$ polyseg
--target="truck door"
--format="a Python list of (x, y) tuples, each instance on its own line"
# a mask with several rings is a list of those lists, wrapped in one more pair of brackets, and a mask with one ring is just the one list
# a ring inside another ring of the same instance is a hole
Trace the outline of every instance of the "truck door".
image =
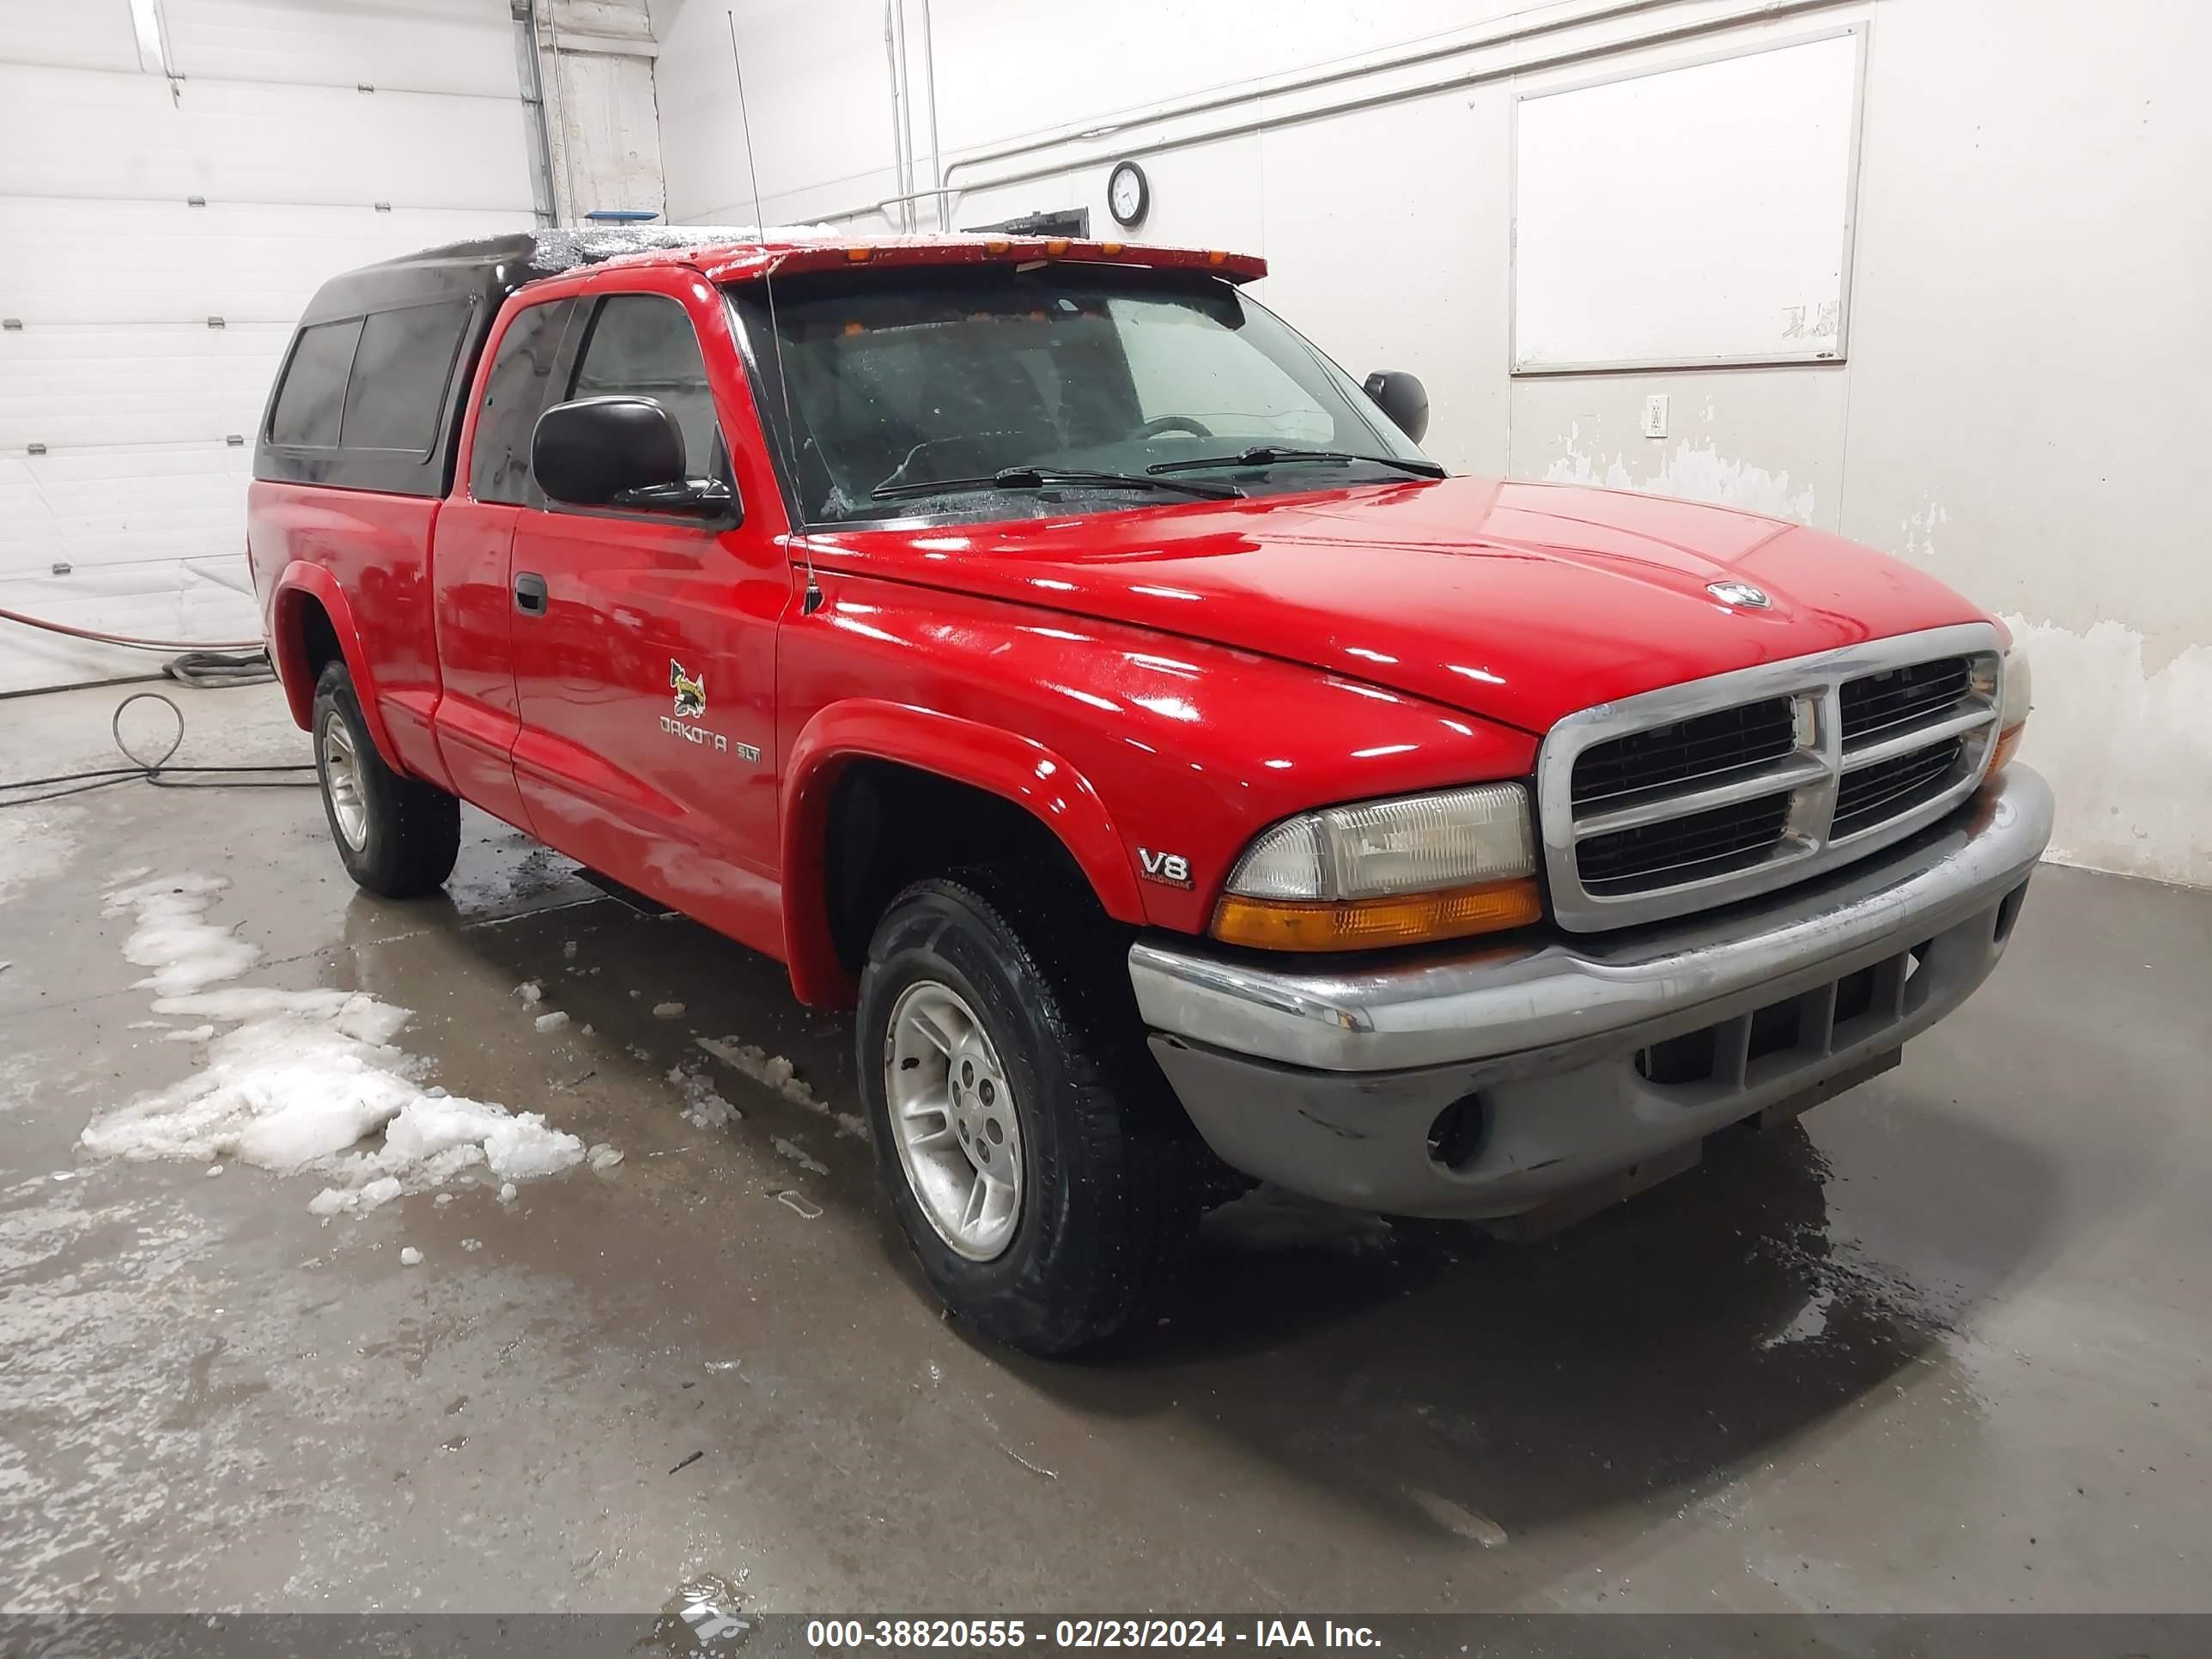
[(516, 778), (535, 834), (558, 850), (754, 946), (780, 955), (774, 672), (775, 630), (793, 592), (780, 511), (721, 298), (690, 270), (626, 273), (623, 289), (580, 298), (580, 344), (554, 401), (614, 393), (656, 398), (678, 422), (691, 476), (721, 476), (739, 492), (744, 521), (732, 527), (670, 514), (574, 507), (537, 498), (519, 508), (513, 543), (514, 649), (521, 731), (514, 751)]
[(574, 302), (558, 299), (514, 313), (490, 345), (490, 367), (483, 378), (459, 482), (437, 519), (432, 552), (434, 615), (443, 687), (433, 726), (456, 793), (520, 828), (530, 823), (515, 779), (511, 753), (520, 728), (511, 652), (514, 604), (510, 577), (511, 544), (518, 513), (533, 499), (528, 455), (533, 424), (546, 399)]

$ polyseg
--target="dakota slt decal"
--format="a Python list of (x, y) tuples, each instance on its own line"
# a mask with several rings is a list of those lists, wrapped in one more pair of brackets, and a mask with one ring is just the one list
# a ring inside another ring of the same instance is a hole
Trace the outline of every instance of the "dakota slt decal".
[(742, 760), (757, 763), (761, 757), (757, 745), (740, 742), (733, 744), (724, 735), (690, 722), (705, 714), (708, 705), (705, 676), (691, 676), (677, 659), (670, 659), (669, 684), (673, 701), (673, 714), (659, 717), (662, 732), (695, 744), (711, 747), (717, 754), (734, 750)]

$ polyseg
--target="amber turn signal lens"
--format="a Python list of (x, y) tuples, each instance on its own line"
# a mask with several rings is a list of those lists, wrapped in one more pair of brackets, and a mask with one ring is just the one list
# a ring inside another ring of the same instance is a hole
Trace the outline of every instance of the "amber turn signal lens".
[(1225, 943), (1279, 951), (1324, 951), (1372, 949), (1478, 934), (1528, 925), (1541, 919), (1541, 900), (1534, 880), (1521, 879), (1436, 892), (1336, 902), (1260, 900), (1230, 893), (1222, 899), (1214, 917), (1212, 936)]
[(2026, 726), (2023, 720), (2000, 733), (1988, 770), (1989, 775), (1993, 775), (2003, 769), (2015, 755)]

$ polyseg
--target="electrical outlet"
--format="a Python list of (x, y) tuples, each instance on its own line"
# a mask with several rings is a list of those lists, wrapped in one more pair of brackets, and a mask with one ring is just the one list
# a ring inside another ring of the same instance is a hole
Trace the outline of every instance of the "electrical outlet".
[(1641, 428), (1643, 435), (1648, 438), (1664, 439), (1668, 434), (1669, 394), (1650, 394), (1644, 401)]

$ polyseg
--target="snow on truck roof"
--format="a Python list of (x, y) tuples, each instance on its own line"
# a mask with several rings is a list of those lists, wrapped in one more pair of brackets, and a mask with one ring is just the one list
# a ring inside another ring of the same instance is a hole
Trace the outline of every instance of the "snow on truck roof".
[(755, 227), (648, 226), (543, 229), (429, 248), (333, 277), (316, 297), (309, 315), (337, 314), (367, 294), (424, 286), (485, 289), (501, 296), (532, 282), (591, 264), (687, 264), (715, 282), (743, 281), (769, 274), (877, 265), (912, 265), (1049, 259), (1205, 270), (1239, 283), (1267, 274), (1263, 259), (1221, 250), (1178, 248), (1128, 242), (984, 232), (862, 237), (831, 226)]

